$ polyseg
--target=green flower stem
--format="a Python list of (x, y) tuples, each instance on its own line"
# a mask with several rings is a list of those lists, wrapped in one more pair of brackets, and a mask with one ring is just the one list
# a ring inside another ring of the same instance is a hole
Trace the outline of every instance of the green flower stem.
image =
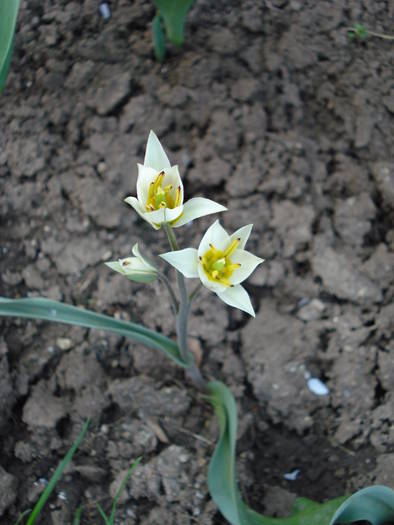
[(159, 280), (161, 280), (166, 287), (168, 291), (173, 305), (175, 315), (176, 314), (178, 313), (179, 306), (178, 301), (174, 292), (171, 284), (165, 274), (161, 272), (158, 272), (158, 276)]
[[(187, 329), (192, 297), (189, 299), (184, 278), (180, 271), (176, 271), (178, 284), (180, 295), (180, 300), (176, 324), (178, 344), (181, 356), (188, 365), (185, 372), (199, 390), (206, 390), (206, 384), (195, 362), (194, 357), (188, 349), (187, 336)], [(162, 223), (165, 230), (172, 250), (175, 251), (179, 250), (178, 244), (171, 226), (167, 223)]]

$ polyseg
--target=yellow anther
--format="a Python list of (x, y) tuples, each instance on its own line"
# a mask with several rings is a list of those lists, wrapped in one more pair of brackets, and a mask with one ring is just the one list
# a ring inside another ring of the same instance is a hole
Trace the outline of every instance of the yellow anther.
[(240, 242), (240, 239), (238, 238), (233, 240), (224, 252), (224, 256), (227, 257), (231, 256), (237, 248)]
[(220, 273), (216, 270), (213, 270), (211, 273), (211, 274), (214, 279), (218, 279), (217, 278), (219, 274)]
[(181, 203), (182, 196), (181, 192), (181, 188), (182, 187), (178, 186), (176, 192), (176, 194), (174, 206), (175, 207), (179, 206)]

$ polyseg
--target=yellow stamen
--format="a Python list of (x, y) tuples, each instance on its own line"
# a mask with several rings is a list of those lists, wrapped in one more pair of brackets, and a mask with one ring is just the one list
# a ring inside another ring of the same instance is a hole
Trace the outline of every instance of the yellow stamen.
[(230, 279), (234, 271), (241, 267), (241, 263), (233, 263), (229, 257), (236, 251), (241, 239), (236, 239), (232, 241), (224, 251), (217, 249), (211, 242), (209, 245), (209, 249), (205, 252), (203, 256), (199, 256), (199, 260), (205, 273), (209, 279), (228, 287), (234, 286), (230, 283)]

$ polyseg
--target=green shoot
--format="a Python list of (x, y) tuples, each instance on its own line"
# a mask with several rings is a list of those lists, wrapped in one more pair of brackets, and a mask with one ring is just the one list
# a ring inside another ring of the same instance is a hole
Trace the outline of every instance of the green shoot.
[[(57, 468), (50, 480), (46, 488), (39, 499), (30, 515), (26, 525), (33, 525), (54, 489), (64, 470), (69, 463), (84, 437), (89, 425), (89, 420), (87, 420), (84, 425), (81, 432), (76, 440), (66, 455)], [(22, 514), (17, 523), (20, 523), (21, 518), (25, 515), (27, 511)]]
[(388, 35), (368, 30), (360, 23), (356, 23), (353, 27), (344, 28), (348, 31), (349, 39), (354, 40), (356, 39), (361, 40), (366, 40), (369, 36), (373, 36), (379, 38), (389, 40), (394, 40), (394, 35)]
[(137, 467), (141, 460), (141, 458), (137, 458), (131, 465), (128, 470), (118, 490), (115, 495), (112, 506), (110, 517), (107, 516), (100, 505), (98, 505), (98, 509), (106, 525), (114, 525), (115, 515), (118, 502), (119, 498), (121, 494), (124, 489), (127, 482), (136, 467)]

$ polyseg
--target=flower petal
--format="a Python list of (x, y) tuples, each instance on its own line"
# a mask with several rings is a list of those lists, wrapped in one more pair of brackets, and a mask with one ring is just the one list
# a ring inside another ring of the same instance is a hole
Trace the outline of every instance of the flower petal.
[(141, 204), (141, 206), (145, 207), (148, 197), (150, 184), (156, 179), (158, 173), (155, 169), (138, 164), (137, 190), (137, 197)]
[(173, 227), (176, 228), (181, 226), (189, 222), (194, 219), (207, 215), (227, 210), (227, 208), (209, 199), (201, 197), (196, 197), (189, 200), (184, 204), (184, 208), (182, 216), (173, 224)]
[(146, 212), (144, 215), (144, 219), (152, 223), (159, 225), (164, 222), (170, 222), (174, 220), (181, 215), (183, 209), (182, 205), (172, 209), (170, 208), (163, 208), (150, 212)]
[(200, 243), (198, 250), (198, 255), (203, 256), (209, 249), (211, 243), (218, 249), (224, 251), (228, 245), (230, 241), (230, 237), (224, 229), (220, 224), (219, 220), (216, 220), (208, 229), (204, 235)]
[(264, 260), (247, 251), (238, 249), (231, 255), (230, 259), (232, 263), (241, 264), (240, 268), (236, 269), (229, 279), (231, 284), (237, 285), (246, 279), (255, 269), (258, 265), (264, 262)]
[(134, 197), (130, 196), (125, 199), (125, 202), (132, 206), (136, 212), (140, 215), (141, 218), (149, 223), (153, 228), (157, 230), (161, 228), (158, 226), (152, 222), (149, 218), (150, 213), (145, 212), (145, 211), (140, 204), (138, 200)]
[(140, 259), (144, 263), (148, 270), (149, 269), (155, 271), (157, 271), (157, 268), (144, 256), (141, 253), (138, 246), (138, 243), (136, 243), (132, 248), (132, 252), (134, 256)]
[(183, 250), (168, 252), (159, 256), (165, 260), (183, 274), (186, 278), (195, 278), (199, 276), (198, 271), (198, 259), (197, 250), (193, 248), (187, 248)]
[(252, 229), (253, 228), (253, 224), (249, 224), (239, 229), (231, 235), (231, 242), (235, 239), (240, 239), (240, 242), (238, 246), (239, 250), (244, 248), (249, 237)]
[(151, 130), (149, 134), (144, 161), (144, 165), (148, 167), (152, 168), (159, 172), (171, 166), (168, 158), (160, 142), (155, 133)]
[(124, 273), (120, 262), (118, 261), (111, 261), (109, 262), (105, 262), (105, 265), (109, 267), (111, 269), (117, 272), (122, 274)]
[(216, 293), (223, 292), (228, 288), (227, 286), (221, 283), (210, 280), (205, 273), (203, 269), (201, 264), (199, 262), (198, 267), (198, 274), (203, 285), (210, 290)]
[(242, 286), (238, 284), (232, 287), (227, 288), (225, 292), (217, 292), (217, 294), (226, 304), (244, 311), (254, 317), (255, 317), (255, 313), (248, 294)]

